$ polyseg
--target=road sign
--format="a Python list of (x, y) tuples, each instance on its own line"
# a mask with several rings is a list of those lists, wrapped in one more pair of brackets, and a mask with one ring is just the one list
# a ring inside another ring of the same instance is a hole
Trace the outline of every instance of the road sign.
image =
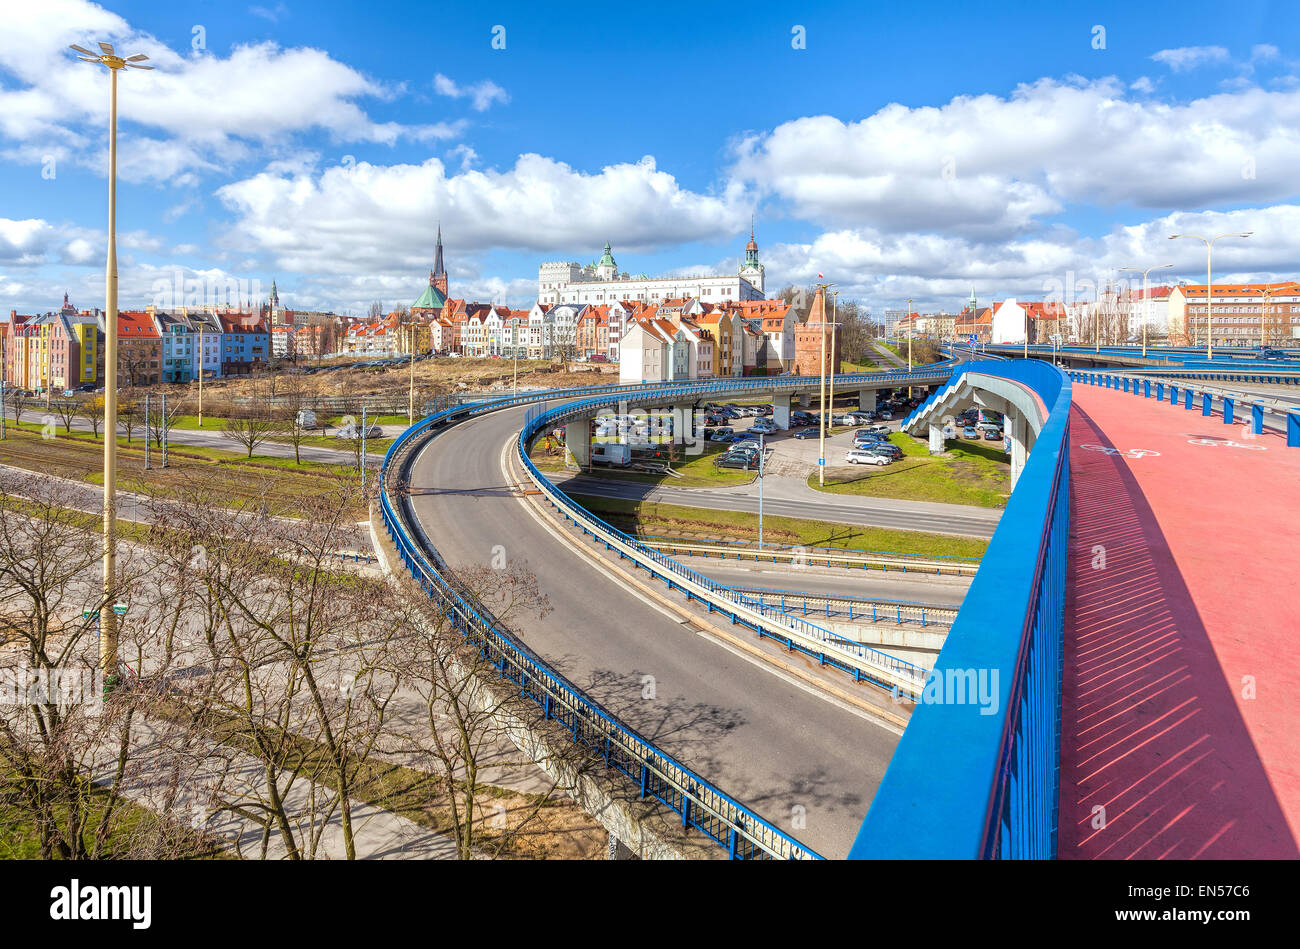
[(826, 462), (826, 458), (819, 458), (819, 465), (824, 466)]
[(970, 345), (975, 345), (976, 341), (976, 335), (970, 333), (969, 340)]

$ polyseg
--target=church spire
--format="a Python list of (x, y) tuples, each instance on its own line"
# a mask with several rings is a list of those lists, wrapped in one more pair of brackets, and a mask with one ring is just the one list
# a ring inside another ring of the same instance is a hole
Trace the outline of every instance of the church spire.
[(441, 235), (440, 222), (438, 223), (434, 263), (433, 269), (430, 273), (429, 285), (440, 291), (445, 298), (447, 294), (447, 276), (444, 265), (443, 250)]

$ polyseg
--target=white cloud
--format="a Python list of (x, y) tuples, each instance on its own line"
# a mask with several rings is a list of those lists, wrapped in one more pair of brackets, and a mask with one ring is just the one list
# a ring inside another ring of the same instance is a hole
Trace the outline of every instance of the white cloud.
[(490, 80), (484, 80), (473, 84), (459, 85), (453, 80), (440, 73), (435, 75), (433, 82), (435, 92), (439, 95), (454, 98), (470, 98), (474, 109), (478, 111), (485, 111), (494, 102), (509, 103), (509, 96), (503, 88)]
[(1229, 50), (1220, 46), (1193, 46), (1161, 50), (1151, 55), (1150, 59), (1168, 66), (1173, 72), (1182, 72), (1189, 71), (1208, 64), (1225, 63), (1230, 61)]
[(685, 190), (648, 156), (635, 163), (613, 164), (591, 174), (537, 154), (524, 154), (509, 169), (465, 170), (451, 174), (438, 158), (420, 164), (332, 166), (315, 173), (262, 173), (220, 188), (216, 195), (236, 214), (231, 239), (244, 248), (257, 248), (278, 268), (303, 273), (353, 273), (371, 270), (413, 272), (428, 264), (436, 221), (440, 220), (446, 240), (461, 254), (500, 248), (566, 257), (591, 253), (608, 238), (632, 250), (701, 240), (712, 241), (735, 235), (747, 220), (751, 206), (743, 190), (734, 186), (719, 197)]
[(1071, 205), (1134, 206), (1161, 209), (1276, 200), (1294, 195), (1294, 159), (1300, 144), (1300, 93), (1252, 88), (1176, 105), (1128, 98), (1116, 80), (1066, 83), (1046, 79), (1019, 87), (1007, 98), (990, 95), (959, 97), (939, 108), (888, 105), (861, 121), (847, 123), (827, 115), (797, 119), (739, 142), (732, 172), (738, 181), (788, 205), (794, 215), (833, 226), (874, 228), (884, 232), (939, 231), (992, 241), (1035, 232), (1046, 218)]
[(282, 3), (277, 3), (274, 7), (256, 6), (249, 6), (249, 13), (254, 16), (267, 20), (272, 23), (278, 23), (280, 19), (289, 13), (288, 8)]
[(46, 0), (6, 9), (5, 28), (0, 34), (0, 67), (18, 81), (0, 88), (0, 135), (17, 142), (65, 146), (96, 171), (102, 133), (87, 134), (87, 129), (106, 126), (104, 69), (78, 62), (67, 46), (109, 40), (121, 51), (146, 53), (157, 70), (149, 72), (126, 71), (120, 84), (119, 97), (123, 158), (131, 162), (123, 172), (143, 179), (170, 180), (180, 171), (206, 171), (246, 157), (251, 147), (281, 147), (295, 134), (321, 130), (336, 142), (393, 144), (400, 140), (437, 141), (457, 136), (463, 126), (446, 123), (413, 125), (373, 120), (359, 103), (367, 99), (388, 100), (401, 93), (313, 48), (283, 48), (272, 42), (234, 46), (226, 56), (206, 51), (178, 53), (119, 17), (85, 0)]

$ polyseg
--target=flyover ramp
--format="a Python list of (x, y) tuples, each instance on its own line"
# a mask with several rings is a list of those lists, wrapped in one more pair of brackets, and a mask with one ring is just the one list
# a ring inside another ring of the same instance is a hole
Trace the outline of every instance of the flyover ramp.
[[(675, 613), (616, 581), (556, 538), (517, 495), (501, 464), (508, 441), (513, 446), (525, 419), (525, 409), (514, 408), (478, 416), (443, 430), (421, 448), (410, 469), (411, 509), (425, 535), (451, 569), (490, 564), (498, 545), (509, 569), (522, 569), (525, 562), (550, 600), (551, 613), (518, 617), (513, 624), (522, 640), (631, 727), (778, 826), (829, 858), (845, 856), (897, 743), (898, 735), (879, 721), (782, 676), (685, 626)], [(654, 699), (643, 698), (646, 675), (654, 677)], [(806, 827), (793, 824), (796, 807), (804, 808)]]

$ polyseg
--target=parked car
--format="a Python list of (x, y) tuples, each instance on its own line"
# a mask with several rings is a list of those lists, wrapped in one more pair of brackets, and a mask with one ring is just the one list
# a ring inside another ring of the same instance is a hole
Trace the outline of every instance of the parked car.
[(986, 430), (984, 436), (984, 440), (995, 441), (999, 441), (1003, 440), (1003, 433), (999, 430)]
[(877, 417), (883, 421), (892, 421), (893, 417), (892, 412), (888, 410), (886, 410), (878, 413)]
[(803, 440), (803, 439), (818, 438), (820, 433), (816, 428), (808, 427), (804, 427), (794, 433), (793, 438)]
[(719, 427), (708, 434), (708, 440), (721, 442), (730, 440), (734, 433), (733, 429), (729, 427)]
[(724, 468), (753, 469), (758, 467), (758, 462), (756, 457), (752, 458), (744, 454), (728, 452), (715, 459), (715, 467)]
[(760, 419), (752, 424), (749, 429), (750, 433), (769, 435), (777, 431), (775, 424), (765, 419)]
[(751, 448), (756, 451), (760, 449), (760, 442), (756, 439), (750, 438), (746, 438), (741, 441), (736, 443), (734, 450), (745, 449)]
[(846, 452), (844, 459), (847, 464), (863, 464), (880, 466), (889, 464), (889, 459), (883, 455), (860, 449), (854, 449)]
[(963, 437), (969, 439), (976, 439), (980, 438), (979, 432), (974, 427), (966, 426), (963, 431)]
[(902, 457), (902, 451), (896, 446), (889, 443), (878, 443), (878, 444), (866, 447), (864, 450), (885, 455), (890, 458), (896, 460)]

